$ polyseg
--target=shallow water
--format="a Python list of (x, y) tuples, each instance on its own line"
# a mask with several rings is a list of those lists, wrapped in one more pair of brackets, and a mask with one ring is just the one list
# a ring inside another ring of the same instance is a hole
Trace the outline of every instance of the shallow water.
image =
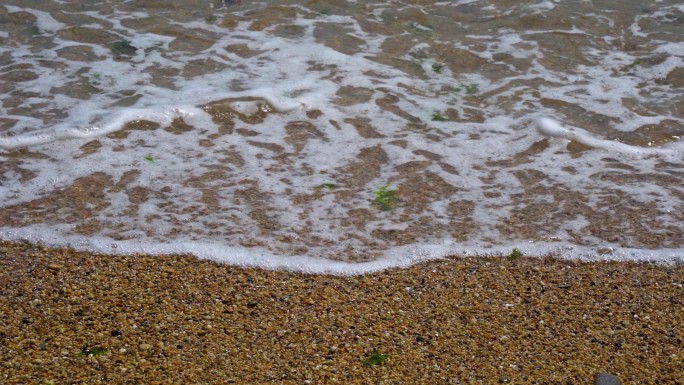
[(302, 256), (344, 261), (383, 260), (385, 265), (455, 252), (474, 253), (518, 247), (527, 252), (552, 252), (569, 257), (592, 255), (608, 258), (668, 258), (684, 254), (684, 145), (684, 6), (674, 0), (645, 5), (640, 1), (371, 1), (244, 2), (234, 1), (118, 1), (89, 5), (57, 1), (9, 1), (0, 6), (0, 158), (1, 236), (108, 251), (187, 252), (231, 262), (296, 268), (315, 262)]

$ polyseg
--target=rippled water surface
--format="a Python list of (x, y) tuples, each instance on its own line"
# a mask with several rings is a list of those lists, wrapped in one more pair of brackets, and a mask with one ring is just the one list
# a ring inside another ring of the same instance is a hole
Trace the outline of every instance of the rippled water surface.
[(678, 1), (302, 1), (247, 2), (198, 0), (85, 2), (9, 0), (0, 5), (0, 232), (3, 238), (24, 238), (58, 244), (90, 244), (104, 250), (136, 244), (148, 251), (190, 250), (235, 262), (286, 260), (305, 255), (332, 260), (365, 261), (384, 256), (416, 256), (515, 247), (621, 256), (680, 255), (684, 244), (684, 6)]

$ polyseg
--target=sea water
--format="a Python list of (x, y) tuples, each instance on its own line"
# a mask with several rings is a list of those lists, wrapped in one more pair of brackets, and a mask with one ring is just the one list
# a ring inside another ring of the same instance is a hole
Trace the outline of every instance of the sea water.
[(569, 258), (671, 260), (684, 256), (684, 7), (679, 1), (460, 0), (456, 1), (247, 1), (209, 0), (73, 2), (58, 0), (6, 0), (0, 8), (0, 239), (19, 239), (109, 253), (186, 253), (236, 264), (317, 272), (360, 273), (451, 254), (509, 253), (514, 246), (527, 254), (550, 254)]

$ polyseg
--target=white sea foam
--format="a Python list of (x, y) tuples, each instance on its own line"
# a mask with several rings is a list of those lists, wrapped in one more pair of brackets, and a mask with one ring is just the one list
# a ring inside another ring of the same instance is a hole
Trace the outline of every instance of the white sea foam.
[(53, 33), (58, 31), (66, 27), (66, 25), (56, 20), (50, 13), (30, 8), (27, 8), (9, 5), (3, 5), (8, 11), (10, 13), (14, 13), (23, 11), (31, 14), (36, 17), (36, 25), (39, 30)]
[[(669, 84), (668, 76), (683, 63), (684, 44), (670, 32), (668, 14), (680, 9), (662, 3), (653, 15), (662, 30), (645, 30), (632, 10), (601, 10), (589, 2), (581, 3), (582, 13), (562, 2), (532, 1), (507, 9), (494, 2), (463, 1), (397, 8), (390, 3), (336, 9), (307, 5), (259, 3), (213, 8), (210, 16), (181, 1), (178, 10), (160, 9), (152, 22), (149, 13), (124, 1), (85, 9), (57, 2), (18, 2), (4, 6), (10, 13), (25, 11), (33, 15), (42, 40), (27, 38), (28, 27), (0, 27), (0, 35), (12, 48), (0, 48), (8, 62), (0, 71), (5, 83), (0, 100), (0, 196), (5, 211), (0, 238), (23, 239), (107, 252), (187, 253), (237, 264), (304, 271), (357, 274), (448, 255), (505, 252), (517, 246), (529, 254), (551, 253), (567, 258), (667, 259), (682, 253), (681, 187), (676, 181), (682, 162), (680, 89)], [(384, 211), (372, 199), (383, 184), (396, 189), (392, 210)], [(74, 23), (113, 35), (114, 42), (76, 35), (68, 26)], [(641, 51), (624, 50), (599, 34), (608, 33), (613, 39), (638, 39)], [(522, 28), (517, 21), (540, 12), (550, 21)], [(136, 48), (122, 54), (113, 47), (118, 38)], [(569, 141), (589, 146), (589, 150), (574, 150)], [(662, 240), (649, 244), (639, 231)], [(339, 262), (344, 256), (371, 262)], [(613, 247), (613, 252), (599, 255), (596, 250)]]
[(625, 144), (611, 140), (596, 138), (586, 131), (576, 127), (564, 127), (556, 121), (550, 118), (542, 117), (537, 120), (536, 127), (541, 134), (553, 137), (576, 141), (591, 147), (605, 150), (614, 153), (622, 153), (641, 156), (655, 155), (672, 156), (677, 155), (682, 156), (682, 153), (670, 148), (647, 148)]
[(679, 264), (684, 262), (684, 249), (654, 250), (645, 251), (640, 249), (583, 247), (567, 243), (545, 244), (530, 243), (526, 245), (512, 244), (505, 246), (463, 248), (446, 242), (441, 245), (415, 245), (395, 248), (382, 258), (367, 262), (354, 262), (336, 261), (301, 255), (284, 256), (274, 255), (267, 250), (251, 249), (247, 250), (241, 247), (233, 247), (218, 243), (212, 243), (173, 241), (162, 243), (142, 243), (134, 241), (114, 241), (108, 238), (93, 237), (65, 236), (59, 233), (52, 233), (50, 228), (35, 228), (31, 230), (0, 230), (1, 239), (19, 241), (40, 239), (44, 245), (59, 247), (67, 246), (78, 251), (86, 251), (114, 255), (190, 255), (203, 259), (245, 267), (257, 267), (272, 270), (285, 270), (310, 274), (326, 274), (348, 276), (367, 274), (394, 268), (402, 268), (421, 262), (443, 258), (454, 255), (475, 257), (508, 255), (513, 248), (520, 250), (523, 255), (550, 256), (572, 260), (593, 261), (618, 261), (635, 260), (668, 264)]

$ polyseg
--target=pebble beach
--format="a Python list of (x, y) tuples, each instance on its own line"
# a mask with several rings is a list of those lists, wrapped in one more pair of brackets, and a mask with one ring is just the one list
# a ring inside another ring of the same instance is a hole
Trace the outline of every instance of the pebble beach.
[(186, 256), (113, 256), (49, 248), (27, 243), (1, 242), (0, 255), (0, 384), (500, 384), (595, 384), (614, 374), (621, 384), (684, 384), (684, 267), (640, 262), (586, 262), (524, 256), (514, 260), (504, 257), (454, 257), (361, 276), (329, 276), (236, 267)]
[(684, 1), (638, 1), (353, 1), (117, 0), (94, 2), (51, 0), (4, 0), (0, 6), (0, 385), (123, 384), (550, 384), (569, 385), (684, 384), (684, 189)]

